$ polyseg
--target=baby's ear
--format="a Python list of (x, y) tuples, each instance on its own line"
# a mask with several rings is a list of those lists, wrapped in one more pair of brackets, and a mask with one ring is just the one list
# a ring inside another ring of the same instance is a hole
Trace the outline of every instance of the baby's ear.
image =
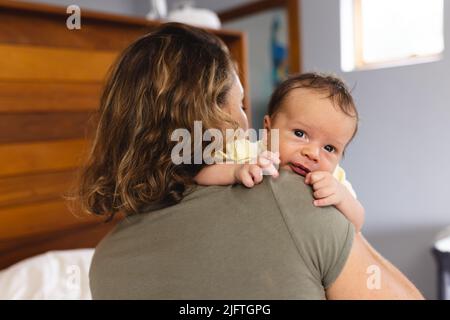
[(264, 121), (263, 125), (264, 129), (269, 130), (271, 129), (271, 120), (269, 116), (267, 115), (264, 116)]
[(263, 132), (262, 130), (263, 134), (262, 140), (265, 146), (268, 146), (268, 142), (269, 138), (268, 135), (270, 135), (271, 123), (270, 118), (267, 114), (264, 118), (263, 125), (264, 129)]

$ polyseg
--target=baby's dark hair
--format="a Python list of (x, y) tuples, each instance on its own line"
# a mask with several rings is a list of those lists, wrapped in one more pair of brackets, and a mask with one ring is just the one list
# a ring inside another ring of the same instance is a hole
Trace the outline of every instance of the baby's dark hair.
[(350, 141), (351, 141), (356, 134), (358, 128), (359, 116), (354, 101), (348, 88), (342, 80), (334, 75), (311, 72), (312, 73), (306, 73), (294, 75), (284, 81), (276, 88), (271, 97), (268, 108), (268, 114), (270, 118), (275, 117), (277, 113), (281, 110), (283, 101), (292, 90), (302, 88), (309, 89), (318, 92), (327, 94), (327, 96), (333, 103), (335, 107), (350, 117), (355, 118), (356, 122), (355, 131)]

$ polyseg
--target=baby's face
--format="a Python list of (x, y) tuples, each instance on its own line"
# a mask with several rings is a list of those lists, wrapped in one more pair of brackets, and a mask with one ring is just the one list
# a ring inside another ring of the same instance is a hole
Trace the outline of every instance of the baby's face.
[(345, 147), (350, 140), (355, 130), (356, 120), (334, 107), (332, 102), (325, 94), (308, 89), (301, 88), (292, 90), (284, 100), (283, 104), (277, 114), (271, 120), (267, 115), (264, 120), (266, 129), (270, 130), (279, 129), (279, 137), (280, 167), (304, 176), (309, 172), (318, 171), (326, 171), (332, 173), (341, 159)]

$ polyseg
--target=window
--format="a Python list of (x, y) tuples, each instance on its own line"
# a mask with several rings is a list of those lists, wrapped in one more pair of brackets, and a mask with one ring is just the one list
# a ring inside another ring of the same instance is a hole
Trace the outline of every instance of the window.
[(394, 66), (439, 60), (444, 49), (443, 16), (444, 0), (341, 0), (341, 62), (343, 71), (351, 71), (357, 69), (365, 69)]

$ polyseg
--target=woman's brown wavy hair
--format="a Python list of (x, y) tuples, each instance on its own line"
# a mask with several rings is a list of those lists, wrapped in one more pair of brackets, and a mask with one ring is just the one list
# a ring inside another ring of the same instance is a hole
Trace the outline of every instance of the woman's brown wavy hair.
[(171, 134), (175, 129), (184, 128), (193, 134), (194, 120), (202, 121), (202, 129), (231, 127), (236, 129), (236, 124), (221, 108), (234, 81), (235, 68), (225, 45), (219, 38), (201, 29), (176, 23), (167, 23), (132, 43), (121, 55), (111, 70), (102, 97), (98, 117), (99, 121), (87, 163), (81, 170), (77, 189), (71, 200), (75, 200), (81, 207), (81, 211), (111, 218), (118, 212), (129, 214), (142, 212), (146, 206), (155, 204), (165, 206), (178, 203), (189, 186), (194, 184), (193, 178), (204, 165), (174, 164), (171, 159), (171, 151), (177, 142), (171, 141)]

